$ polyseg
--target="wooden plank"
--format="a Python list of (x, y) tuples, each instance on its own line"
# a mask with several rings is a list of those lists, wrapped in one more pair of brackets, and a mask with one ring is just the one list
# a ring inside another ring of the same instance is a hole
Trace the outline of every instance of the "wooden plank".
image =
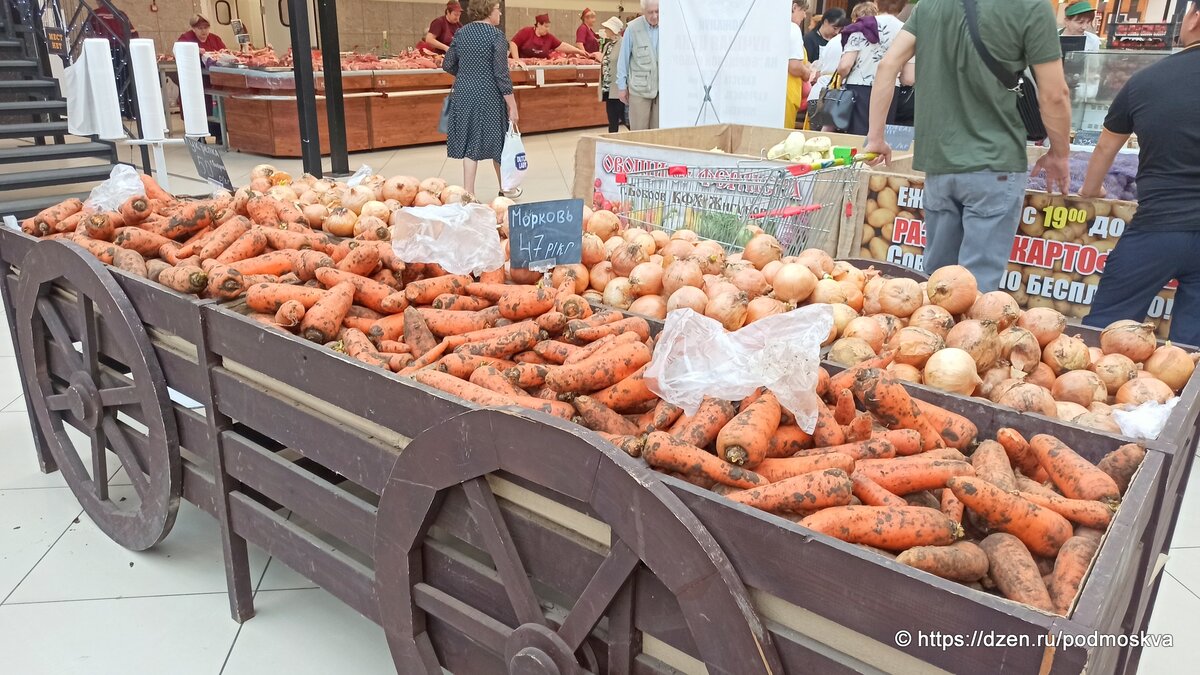
[(383, 96), (371, 98), (368, 103), (372, 122), (371, 145), (376, 149), (445, 142), (446, 136), (437, 130), (442, 106), (448, 91), (391, 98)]
[(197, 344), (202, 339), (195, 325), (199, 307), (210, 302), (193, 296), (180, 294), (145, 278), (130, 274), (110, 266), (109, 270), (129, 298), (143, 323), (179, 337), (193, 345)]
[(243, 484), (251, 487), (299, 515), (305, 520), (369, 556), (374, 546), (374, 522), (376, 510), (374, 506), (296, 466), (273, 452), (233, 432), (224, 432), (222, 436), (226, 471)]
[(364, 566), (240, 492), (230, 493), (230, 519), (234, 532), (261, 547), (271, 555), (277, 557), (294, 570), (310, 579), (367, 618), (378, 623), (378, 608), (374, 598), (373, 573)]

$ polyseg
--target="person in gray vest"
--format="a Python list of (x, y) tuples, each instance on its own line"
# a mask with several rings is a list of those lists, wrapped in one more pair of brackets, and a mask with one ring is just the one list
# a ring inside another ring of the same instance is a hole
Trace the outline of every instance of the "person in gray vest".
[(618, 98), (628, 106), (629, 121), (631, 130), (656, 129), (659, 124), (659, 0), (641, 0), (643, 15), (629, 23), (622, 41), (617, 72)]

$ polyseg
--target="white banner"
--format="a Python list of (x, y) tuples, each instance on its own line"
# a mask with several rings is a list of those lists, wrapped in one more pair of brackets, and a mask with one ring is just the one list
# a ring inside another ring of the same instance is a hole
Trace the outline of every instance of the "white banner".
[(785, 114), (790, 28), (790, 3), (773, 0), (661, 0), (660, 47), (660, 127), (669, 128), (725, 123), (780, 128)]

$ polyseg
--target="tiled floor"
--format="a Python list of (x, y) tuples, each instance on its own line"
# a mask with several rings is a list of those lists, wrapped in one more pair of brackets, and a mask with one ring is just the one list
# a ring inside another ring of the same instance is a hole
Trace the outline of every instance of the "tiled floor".
[[(86, 516), (59, 474), (39, 474), (8, 327), (0, 323), (0, 526), (0, 675), (275, 675), (394, 673), (382, 630), (262, 551), (252, 548), (251, 563), (256, 579), (256, 617), (240, 627), (229, 618), (217, 524), (185, 502), (171, 535), (151, 552), (131, 553), (108, 540)], [(1175, 647), (1144, 651), (1142, 673), (1191, 672), (1200, 658), (1195, 622), (1200, 613), (1200, 477), (1193, 474), (1149, 631), (1174, 634)], [(568, 197), (577, 133), (526, 136), (531, 166), (526, 201)], [(460, 181), (459, 163), (446, 160), (441, 145), (352, 156), (352, 170), (364, 163), (385, 174), (437, 175)], [(204, 191), (184, 150), (173, 148), (168, 161), (175, 191), (186, 193)], [(235, 153), (225, 159), (234, 183), (245, 182), (252, 167), (264, 159)], [(479, 194), (495, 193), (495, 176), (481, 172)], [(281, 168), (300, 173), (299, 161), (267, 160)]]

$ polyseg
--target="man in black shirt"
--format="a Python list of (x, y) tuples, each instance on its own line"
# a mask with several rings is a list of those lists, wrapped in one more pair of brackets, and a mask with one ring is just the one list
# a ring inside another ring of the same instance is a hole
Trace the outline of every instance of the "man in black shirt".
[(845, 11), (839, 8), (831, 8), (824, 14), (820, 25), (806, 34), (803, 39), (807, 58), (810, 63), (815, 62), (820, 58), (820, 49), (827, 45), (830, 40), (839, 34), (842, 28), (848, 24), (847, 17)]
[(1136, 213), (1107, 260), (1090, 314), (1084, 320), (1084, 324), (1101, 328), (1119, 319), (1143, 320), (1153, 298), (1170, 279), (1178, 280), (1170, 331), (1171, 341), (1200, 346), (1200, 190), (1200, 125), (1195, 122), (1200, 111), (1200, 2), (1189, 0), (1179, 33), (1185, 49), (1132, 76), (1115, 98), (1104, 123), (1104, 129), (1094, 151), (1080, 195), (1084, 197), (1104, 197), (1103, 181), (1116, 155), (1131, 134), (1137, 134), (1140, 150), (1137, 180), (1138, 206)]

